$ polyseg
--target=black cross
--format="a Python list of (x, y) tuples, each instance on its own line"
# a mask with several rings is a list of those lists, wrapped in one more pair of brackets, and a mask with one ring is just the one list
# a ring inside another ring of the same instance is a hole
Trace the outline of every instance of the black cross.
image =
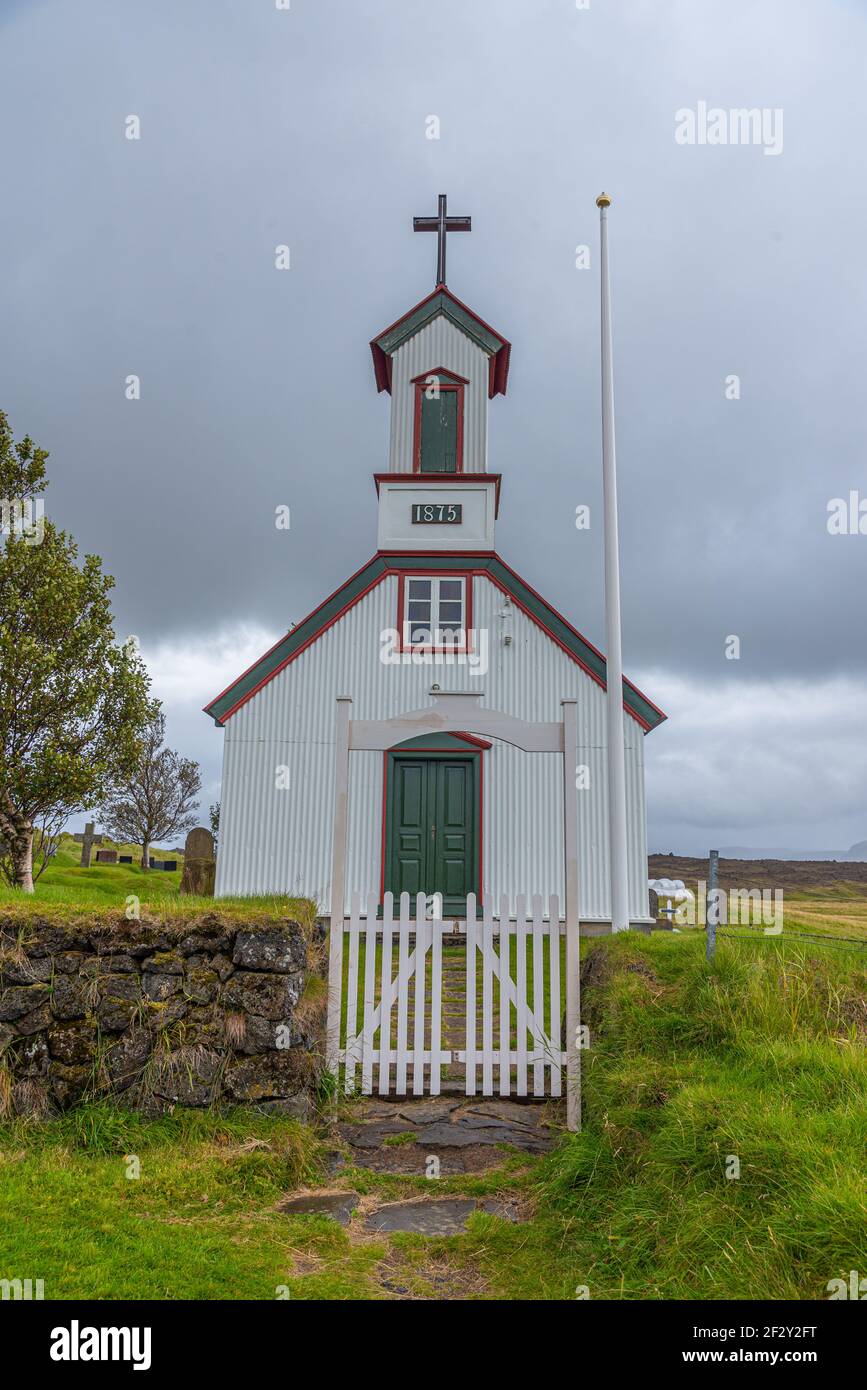
[(447, 195), (441, 194), (438, 198), (438, 214), (434, 217), (413, 217), (413, 227), (415, 232), (436, 232), (438, 236), (437, 285), (446, 285), (446, 240), (448, 232), (471, 231), (471, 217), (447, 216)]

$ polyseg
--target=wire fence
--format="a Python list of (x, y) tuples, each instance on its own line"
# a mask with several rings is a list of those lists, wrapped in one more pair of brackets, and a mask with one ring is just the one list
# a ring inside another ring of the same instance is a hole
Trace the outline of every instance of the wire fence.
[(734, 931), (725, 926), (717, 926), (717, 936), (732, 939), (739, 939), (750, 937), (757, 939), (792, 940), (792, 939), (854, 947), (858, 949), (867, 949), (867, 940), (855, 937), (826, 934), (811, 934), (788, 931), (784, 928), (782, 932), (769, 932), (763, 928), (746, 926)]
[[(742, 920), (729, 923), (725, 919), (728, 910), (720, 904), (734, 905), (738, 900), (734, 895), (745, 891), (731, 888), (718, 890), (719, 858), (718, 850), (709, 851), (707, 890), (705, 898), (707, 915), (705, 925), (699, 924), (699, 929), (704, 930), (708, 938), (707, 950), (708, 958), (712, 957), (717, 936), (732, 940), (753, 939), (794, 940), (858, 951), (867, 950), (867, 938), (840, 934), (795, 931), (785, 927), (769, 929), (769, 923), (755, 924)], [(671, 930), (681, 907), (675, 905), (685, 896), (695, 903), (705, 885), (703, 880), (699, 880), (695, 898), (683, 880), (653, 880), (649, 886), (657, 885), (658, 913), (659, 920), (667, 919)], [(716, 921), (711, 920), (712, 904), (716, 904)], [(662, 906), (662, 899), (667, 899), (666, 906)], [(766, 893), (762, 890), (762, 903)], [(676, 897), (680, 889), (680, 898)]]

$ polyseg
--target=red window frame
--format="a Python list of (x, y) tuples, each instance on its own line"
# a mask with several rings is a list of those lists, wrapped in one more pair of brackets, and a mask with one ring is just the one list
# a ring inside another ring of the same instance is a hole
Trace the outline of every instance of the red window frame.
[[(472, 653), (474, 649), (469, 641), (469, 635), (473, 628), (473, 582), (474, 572), (463, 570), (439, 570), (430, 572), (410, 570), (398, 571), (398, 595), (397, 612), (398, 652), (417, 652), (466, 654)], [(406, 584), (407, 579), (439, 580), (444, 579), (464, 579), (464, 620), (463, 625), (464, 641), (462, 645), (445, 647), (428, 644), (405, 642)]]
[[(441, 367), (427, 371), (411, 380), (415, 389), (412, 464), (414, 473), (421, 474), (421, 432), (422, 406), (427, 385), (431, 377), (438, 378), (440, 391), (456, 391), (457, 397), (456, 473), (463, 473), (463, 459), (465, 388), (469, 381)], [(455, 476), (441, 471), (440, 473), (425, 473), (424, 476)]]

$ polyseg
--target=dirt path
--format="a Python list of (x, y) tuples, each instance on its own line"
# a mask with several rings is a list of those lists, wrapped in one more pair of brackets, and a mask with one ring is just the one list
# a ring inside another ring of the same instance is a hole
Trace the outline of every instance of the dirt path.
[[(448, 1096), (354, 1101), (334, 1125), (328, 1178), (323, 1186), (287, 1195), (277, 1208), (287, 1217), (325, 1217), (343, 1229), (350, 1248), (358, 1252), (379, 1251), (369, 1273), (371, 1298), (426, 1299), (483, 1298), (490, 1295), (482, 1275), (449, 1238), (461, 1239), (475, 1214), (482, 1213), (498, 1222), (522, 1223), (533, 1218), (527, 1189), (533, 1168), (556, 1141), (563, 1119), (558, 1104)], [(302, 1262), (297, 1274), (303, 1279), (307, 1271)], [(321, 1262), (314, 1271), (321, 1276)]]

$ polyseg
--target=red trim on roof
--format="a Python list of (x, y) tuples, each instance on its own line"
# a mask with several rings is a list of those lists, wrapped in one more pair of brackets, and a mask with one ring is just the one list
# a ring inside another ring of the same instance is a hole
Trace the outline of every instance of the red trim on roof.
[(387, 570), (375, 577), (369, 585), (348, 602), (326, 623), (315, 632), (283, 661), (271, 671), (222, 716), (221, 723), (224, 724), (240, 707), (246, 703), (277, 675), (318, 640), (323, 634), (375, 588), (384, 579), (394, 571)]
[[(231, 707), (219, 720), (220, 727), (272, 679), (304, 652), (325, 632), (388, 577), (400, 575), (401, 567), (390, 564), (392, 556), (406, 557), (406, 550), (394, 552), (379, 551), (301, 621), (307, 622), (370, 565), (378, 557), (386, 561), (387, 567), (353, 598), (348, 601), (321, 627)], [(577, 665), (602, 688), (607, 684), (568, 647), (509, 589), (487, 568), (463, 572), (468, 576), (486, 578), (506, 595)], [(605, 656), (556, 609), (494, 552), (477, 552), (480, 559), (494, 558), (545, 607), (551, 611), (576, 637), (604, 661)], [(235, 686), (285, 639), (285, 634), (203, 709), (208, 714), (212, 706)], [(411, 553), (431, 558), (472, 558), (474, 553), (455, 551), (416, 552)], [(624, 677), (624, 683), (659, 714), (661, 722), (668, 716), (631, 681)], [(647, 733), (653, 727), (623, 701), (626, 711)], [(419, 475), (404, 475), (384, 474), (384, 478), (405, 476), (414, 479)]]
[(469, 380), (450, 370), (441, 366), (422, 373), (411, 379), (411, 384), (426, 383), (429, 378), (444, 375), (450, 378), (453, 381), (465, 385), (469, 384)]
[[(442, 284), (438, 284), (434, 290), (387, 327), (379, 332), (372, 341), (375, 342), (380, 338), (390, 333), (402, 323), (447, 288)], [(492, 328), (488, 331), (495, 332)]]
[(490, 358), (488, 395), (490, 399), (497, 394), (506, 394), (511, 351), (511, 343), (443, 284), (438, 284), (434, 290), (379, 333), (370, 341), (377, 391), (392, 393), (392, 358), (378, 346), (378, 340), (390, 333), (441, 293), (445, 293), (451, 301), (486, 331), (494, 335), (502, 343), (502, 347)]
[[(234, 679), (230, 682), (228, 686), (204, 706), (202, 711), (208, 713), (211, 707), (215, 704), (276, 649), (295, 628), (290, 628), (287, 632), (281, 635), (275, 643)], [(335, 597), (370, 565), (372, 561), (368, 560), (346, 580), (342, 583), (299, 623), (294, 626), (299, 626), (310, 619)], [(233, 713), (236, 705), (229, 713)]]
[[(607, 664), (607, 660), (604, 654), (591, 642), (563, 615), (546, 599), (536, 590), (495, 552), (494, 556), (502, 566), (543, 604), (583, 643), (588, 647)], [(654, 710), (660, 715), (661, 720), (666, 720), (667, 716), (651, 699), (624, 675), (623, 680), (630, 688)], [(631, 708), (628, 712), (648, 731), (653, 727), (640, 718)], [(554, 640), (558, 640), (553, 633), (548, 633)], [(569, 652), (573, 659), (578, 660), (573, 653)], [(605, 689), (605, 682), (599, 682)], [(596, 678), (593, 672), (587, 672)], [(511, 597), (516, 597), (511, 593)], [(489, 577), (493, 578), (489, 573)]]

